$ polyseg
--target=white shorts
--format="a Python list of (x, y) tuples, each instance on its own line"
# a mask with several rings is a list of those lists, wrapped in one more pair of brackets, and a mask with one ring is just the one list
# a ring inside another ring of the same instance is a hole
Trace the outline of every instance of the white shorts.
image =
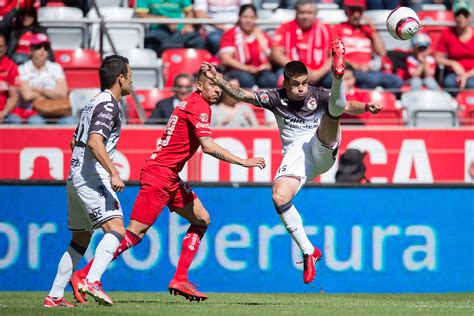
[(309, 182), (318, 176), (328, 171), (334, 164), (341, 138), (339, 134), (337, 143), (333, 146), (329, 147), (321, 143), (317, 136), (313, 136), (309, 141), (292, 144), (287, 150), (283, 157), (281, 164), (275, 176), (274, 181), (280, 177), (285, 176), (292, 176), (300, 179), (300, 184), (298, 191), (304, 184)]
[(68, 222), (69, 230), (74, 231), (92, 231), (98, 228), (107, 221), (113, 218), (123, 218), (122, 210), (116, 194), (112, 189), (109, 181), (103, 181), (99, 180), (90, 181), (80, 185), (74, 184), (71, 180), (67, 180), (68, 209)]

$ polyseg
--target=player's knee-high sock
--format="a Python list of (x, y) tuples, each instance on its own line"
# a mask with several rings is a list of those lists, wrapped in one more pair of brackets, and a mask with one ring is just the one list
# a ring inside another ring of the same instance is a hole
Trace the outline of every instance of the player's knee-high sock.
[(64, 290), (68, 283), (72, 275), (73, 270), (85, 252), (87, 248), (82, 247), (71, 241), (71, 242), (67, 250), (63, 255), (59, 262), (56, 276), (49, 294), (50, 297), (60, 298), (64, 296)]
[(188, 271), (194, 257), (197, 252), (202, 238), (207, 230), (207, 226), (201, 226), (192, 224), (189, 228), (182, 242), (182, 246), (176, 272), (174, 278), (175, 279), (184, 281), (188, 279)]
[(96, 249), (94, 261), (91, 266), (90, 270), (87, 276), (87, 280), (91, 282), (100, 281), (101, 276), (105, 271), (112, 260), (115, 252), (123, 239), (122, 235), (115, 231), (108, 231), (103, 237)]
[(314, 248), (311, 242), (310, 242), (304, 229), (302, 219), (299, 213), (292, 203), (291, 201), (290, 201), (280, 206), (276, 206), (277, 211), (279, 214), (281, 220), (290, 234), (293, 239), (299, 247), (304, 254), (311, 254), (314, 252)]
[(342, 84), (342, 79), (338, 80), (333, 77), (331, 88), (331, 93), (330, 97), (328, 110), (330, 115), (336, 118), (342, 115), (346, 104), (346, 100), (344, 88)]
[[(142, 238), (141, 238), (132, 232), (126, 229), (126, 233), (119, 246), (115, 252), (113, 257), (113, 261), (114, 260), (129, 248), (133, 247), (142, 241)], [(94, 257), (84, 268), (78, 271), (79, 273), (79, 277), (82, 278), (86, 278), (89, 272), (94, 261)]]

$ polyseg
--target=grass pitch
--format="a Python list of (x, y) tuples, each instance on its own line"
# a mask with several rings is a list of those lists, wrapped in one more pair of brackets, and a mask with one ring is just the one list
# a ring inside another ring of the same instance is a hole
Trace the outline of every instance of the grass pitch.
[[(331, 315), (365, 314), (376, 315), (388, 314), (419, 315), (474, 315), (474, 293), (438, 294), (405, 294), (401, 295), (363, 294), (252, 294), (230, 293), (209, 293), (210, 300), (200, 303), (187, 301), (181, 296), (172, 296), (167, 293), (119, 292), (110, 292), (111, 296), (114, 300), (114, 306), (110, 307), (98, 306), (95, 302), (73, 308), (43, 308), (42, 304), (46, 292), (0, 292), (0, 315), (94, 315), (207, 315), (318, 315), (322, 314)], [(67, 293), (66, 298), (73, 302), (72, 294)]]

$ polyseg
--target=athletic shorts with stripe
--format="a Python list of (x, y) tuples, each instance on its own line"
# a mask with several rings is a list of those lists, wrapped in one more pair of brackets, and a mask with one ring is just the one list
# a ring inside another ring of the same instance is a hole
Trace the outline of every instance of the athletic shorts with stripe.
[(131, 219), (150, 226), (155, 222), (165, 206), (169, 207), (170, 211), (175, 211), (182, 208), (186, 205), (194, 200), (196, 196), (189, 185), (181, 180), (176, 172), (166, 167), (162, 167), (152, 160), (149, 160), (141, 170), (140, 179), (140, 189), (131, 214)]

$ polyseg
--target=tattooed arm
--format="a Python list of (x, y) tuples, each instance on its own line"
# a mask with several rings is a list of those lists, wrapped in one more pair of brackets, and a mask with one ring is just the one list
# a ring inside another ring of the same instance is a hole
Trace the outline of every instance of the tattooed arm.
[(245, 102), (254, 105), (258, 106), (259, 104), (255, 95), (250, 91), (239, 88), (233, 86), (219, 75), (218, 74), (214, 66), (206, 62), (201, 65), (201, 68), (204, 72), (207, 78), (214, 82), (217, 85), (226, 93), (232, 98), (236, 100)]
[(199, 140), (202, 147), (204, 153), (208, 154), (218, 159), (229, 163), (243, 166), (248, 168), (251, 167), (257, 167), (261, 169), (265, 168), (265, 159), (258, 157), (253, 158), (245, 159), (240, 158), (234, 155), (222, 147), (215, 143), (211, 137), (200, 137)]

